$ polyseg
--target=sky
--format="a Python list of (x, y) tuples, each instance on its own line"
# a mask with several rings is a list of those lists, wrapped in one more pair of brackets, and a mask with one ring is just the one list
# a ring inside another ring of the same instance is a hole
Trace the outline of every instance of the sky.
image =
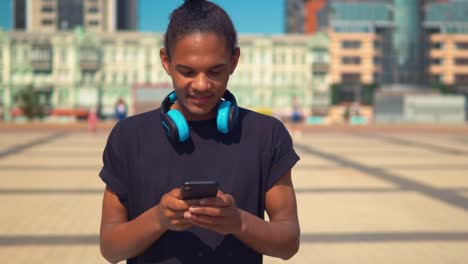
[[(239, 33), (263, 33), (267, 34), (280, 33), (284, 33), (284, 0), (213, 0), (213, 2), (218, 4), (225, 9), (233, 21), (236, 28)], [(139, 9), (138, 26), (138, 30), (143, 31), (149, 31), (164, 32), (167, 26), (170, 12), (176, 7), (183, 3), (183, 0), (138, 0)], [(0, 0), (0, 27), (4, 29), (11, 29), (11, 0)]]

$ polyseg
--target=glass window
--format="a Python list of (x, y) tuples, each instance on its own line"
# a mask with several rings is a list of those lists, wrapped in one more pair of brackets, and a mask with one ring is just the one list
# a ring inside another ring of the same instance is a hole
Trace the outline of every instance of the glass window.
[(349, 49), (359, 49), (361, 46), (361, 42), (359, 41), (343, 41), (342, 44), (342, 48)]
[(345, 73), (341, 75), (342, 82), (347, 83), (359, 83), (361, 81), (361, 77), (359, 73)]
[(357, 65), (361, 64), (361, 59), (360, 57), (352, 56), (345, 56), (347, 57), (342, 57), (342, 63), (348, 65)]
[(468, 50), (468, 42), (457, 42), (456, 44), (456, 48), (462, 50)]
[(430, 63), (434, 65), (441, 65), (443, 61), (442, 59), (438, 58), (431, 58)]
[(99, 12), (99, 8), (96, 6), (92, 6), (88, 8), (88, 12), (94, 14)]
[(99, 21), (95, 20), (90, 20), (89, 22), (88, 20), (88, 25), (92, 26), (96, 26), (99, 25)]
[(54, 8), (51, 6), (42, 6), (41, 11), (44, 13), (52, 13), (54, 12)]
[(443, 43), (437, 42), (433, 43), (430, 44), (432, 45), (430, 45), (432, 49), (441, 49), (443, 45), (441, 44)]
[(468, 84), (468, 74), (459, 74), (455, 75), (455, 83), (458, 84)]
[(41, 21), (42, 25), (46, 26), (53, 25), (54, 23), (54, 21), (50, 19), (44, 19)]
[(468, 58), (459, 58), (455, 59), (455, 64), (458, 65), (468, 65)]

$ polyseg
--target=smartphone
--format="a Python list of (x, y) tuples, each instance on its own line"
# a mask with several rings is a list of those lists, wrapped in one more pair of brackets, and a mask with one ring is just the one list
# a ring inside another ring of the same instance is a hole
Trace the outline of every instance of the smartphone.
[(189, 181), (181, 185), (182, 200), (186, 200), (199, 199), (204, 198), (215, 197), (217, 196), (218, 188), (218, 183), (214, 181)]

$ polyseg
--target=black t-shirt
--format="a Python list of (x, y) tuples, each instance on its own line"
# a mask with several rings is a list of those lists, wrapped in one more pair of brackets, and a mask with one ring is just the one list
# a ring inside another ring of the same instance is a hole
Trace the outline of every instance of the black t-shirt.
[[(263, 219), (264, 215), (266, 193), (282, 175), (292, 168), (299, 159), (293, 148), (291, 137), (281, 122), (275, 118), (244, 109), (239, 107), (238, 125), (227, 136), (217, 131), (216, 120), (197, 121), (189, 122), (190, 136), (188, 141), (181, 143), (172, 143), (166, 136), (161, 122), (159, 109), (127, 118), (117, 123), (110, 134), (103, 155), (103, 167), (99, 176), (119, 198), (122, 204), (127, 208), (130, 221), (159, 203), (162, 196), (186, 181), (209, 180), (217, 181), (222, 192), (233, 195), (238, 207)], [(167, 231), (144, 252), (139, 256), (127, 261), (129, 263), (262, 263), (262, 256), (231, 235), (223, 235), (197, 227), (181, 232)]]

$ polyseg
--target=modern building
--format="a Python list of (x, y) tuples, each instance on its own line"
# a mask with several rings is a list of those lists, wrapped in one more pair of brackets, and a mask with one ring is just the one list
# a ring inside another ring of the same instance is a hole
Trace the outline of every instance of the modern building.
[(296, 33), (313, 34), (319, 31), (324, 29), (327, 25), (327, 13), (323, 11), (326, 7), (327, 0), (288, 0), (284, 2), (286, 6), (285, 10), (286, 24), (285, 28), (287, 33)]
[(330, 72), (333, 83), (342, 83), (348, 86), (351, 93), (362, 84), (366, 84), (392, 82), (395, 69), (393, 64), (395, 59), (394, 51), (392, 45), (392, 29), (394, 25), (392, 18), (391, 10), (387, 3), (373, 2), (333, 2), (331, 5), (330, 26), (330, 52), (332, 61), (331, 64)]
[[(144, 105), (156, 108), (171, 86), (170, 80), (161, 65), (159, 58), (159, 50), (163, 45), (162, 34), (134, 32), (98, 33), (77, 28), (73, 31), (47, 32), (0, 32), (0, 103), (4, 120), (11, 120), (17, 108), (17, 95), (24, 87), (31, 86), (40, 94), (42, 102), (51, 109), (61, 112), (66, 112), (71, 109), (88, 109), (96, 106), (103, 117), (113, 115), (114, 103), (121, 97), (130, 105), (131, 114), (142, 111), (137, 105)], [(239, 36), (239, 44), (241, 48), (241, 57), (236, 72), (231, 78), (229, 89), (235, 93), (239, 104), (246, 107), (268, 109), (272, 112), (286, 112), (290, 111), (292, 97), (300, 98), (301, 104), (306, 112), (318, 108), (326, 108), (329, 104), (328, 90), (330, 82), (328, 71), (330, 58), (328, 49), (329, 41), (326, 34), (319, 33), (315, 35), (243, 35)]]
[(77, 27), (82, 27), (97, 32), (113, 32), (121, 30), (136, 30), (137, 10), (137, 0), (13, 0), (13, 29), (31, 32), (54, 32), (58, 31), (71, 30)]
[(428, 59), (427, 63), (428, 67), (427, 70), (431, 83), (436, 85), (441, 84), (452, 86), (456, 92), (468, 95), (468, 18), (466, 15), (468, 12), (468, 2), (463, 2), (454, 1), (446, 3), (436, 2), (427, 4), (424, 25), (424, 31), (428, 47), (426, 56)]

